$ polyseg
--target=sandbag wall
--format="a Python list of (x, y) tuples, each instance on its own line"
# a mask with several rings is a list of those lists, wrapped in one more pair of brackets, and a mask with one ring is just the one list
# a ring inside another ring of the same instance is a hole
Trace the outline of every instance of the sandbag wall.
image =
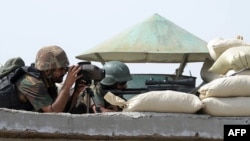
[(210, 79), (211, 81), (200, 87), (198, 91), (200, 94), (199, 96), (205, 106), (202, 109), (203, 113), (215, 116), (250, 116), (250, 69), (250, 44), (242, 40), (243, 38), (225, 40), (221, 38), (217, 38), (209, 42), (207, 46), (210, 54), (211, 58), (214, 62), (207, 72), (215, 74), (219, 77), (217, 78)]

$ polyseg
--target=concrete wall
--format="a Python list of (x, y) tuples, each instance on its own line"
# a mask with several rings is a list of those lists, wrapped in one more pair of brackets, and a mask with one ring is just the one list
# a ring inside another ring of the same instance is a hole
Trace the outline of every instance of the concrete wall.
[(53, 140), (65, 141), (72, 140), (128, 140), (167, 140), (186, 141), (190, 140), (195, 141), (201, 140), (205, 141), (210, 140), (223, 140), (223, 125), (228, 124), (249, 124), (250, 120), (250, 117), (212, 117), (208, 115), (164, 113), (152, 113), (134, 112), (126, 113), (122, 112), (112, 113), (88, 114), (78, 115), (74, 115), (62, 113), (54, 114), (44, 114), (31, 112), (12, 110), (4, 109), (0, 109), (1, 120), (0, 121), (0, 139), (8, 141), (13, 139), (18, 141), (25, 140), (41, 140), (46, 139), (46, 141)]

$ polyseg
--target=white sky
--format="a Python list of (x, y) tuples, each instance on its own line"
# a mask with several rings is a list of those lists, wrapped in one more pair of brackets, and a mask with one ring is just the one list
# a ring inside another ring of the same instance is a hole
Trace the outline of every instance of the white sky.
[[(22, 57), (27, 65), (35, 61), (36, 52), (42, 47), (49, 45), (59, 45), (66, 51), (70, 59), (71, 64), (75, 64), (80, 61), (75, 56), (112, 37), (117, 34), (157, 13), (167, 19), (207, 42), (215, 38), (220, 37), (227, 39), (230, 38), (235, 38), (238, 34), (242, 35), (247, 43), (250, 39), (250, 21), (248, 18), (250, 1), (246, 0), (0, 0), (0, 64), (4, 64), (7, 59), (18, 56)], [(175, 67), (170, 67), (166, 64), (128, 64), (132, 73), (174, 73)], [(201, 83), (200, 74), (200, 62), (193, 64), (188, 64), (183, 74), (188, 75), (190, 70), (192, 75), (197, 77), (197, 83)], [(94, 62), (93, 64), (100, 65), (99, 63)]]

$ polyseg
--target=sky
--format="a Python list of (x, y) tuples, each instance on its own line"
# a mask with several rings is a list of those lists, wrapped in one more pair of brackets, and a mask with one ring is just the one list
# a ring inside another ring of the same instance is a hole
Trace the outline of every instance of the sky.
[[(66, 52), (72, 65), (82, 61), (75, 58), (75, 56), (116, 35), (121, 32), (150, 17), (156, 13), (167, 19), (203, 40), (207, 42), (219, 37), (226, 39), (231, 39), (239, 35), (243, 36), (245, 41), (249, 43), (250, 37), (250, 20), (248, 16), (250, 1), (246, 0), (0, 0), (0, 64), (4, 64), (9, 58), (16, 57), (21, 57), (27, 65), (34, 62), (37, 51), (43, 46), (52, 45), (57, 45), (62, 47)], [(178, 68), (178, 64), (171, 65), (165, 64), (154, 64), (150, 63), (134, 64), (128, 64), (131, 73), (168, 73), (173, 74), (175, 69)], [(183, 75), (191, 75), (197, 77), (197, 84), (201, 83), (200, 72), (202, 63), (192, 63), (187, 65), (184, 71)], [(91, 63), (101, 67), (102, 65), (96, 61)]]

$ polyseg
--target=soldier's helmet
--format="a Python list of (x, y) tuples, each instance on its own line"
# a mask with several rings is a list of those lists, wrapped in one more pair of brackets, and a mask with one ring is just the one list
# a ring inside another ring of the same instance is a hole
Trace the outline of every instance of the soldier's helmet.
[(105, 71), (105, 76), (103, 80), (102, 78), (101, 84), (109, 86), (114, 84), (118, 82), (125, 82), (131, 80), (132, 80), (132, 75), (131, 77), (130, 71), (127, 65), (119, 61), (109, 61), (104, 64), (103, 68)]
[(69, 64), (68, 58), (65, 52), (61, 47), (57, 46), (47, 46), (42, 48), (38, 51), (35, 62), (35, 68), (41, 71), (53, 69), (59, 68), (63, 68), (68, 66)]

